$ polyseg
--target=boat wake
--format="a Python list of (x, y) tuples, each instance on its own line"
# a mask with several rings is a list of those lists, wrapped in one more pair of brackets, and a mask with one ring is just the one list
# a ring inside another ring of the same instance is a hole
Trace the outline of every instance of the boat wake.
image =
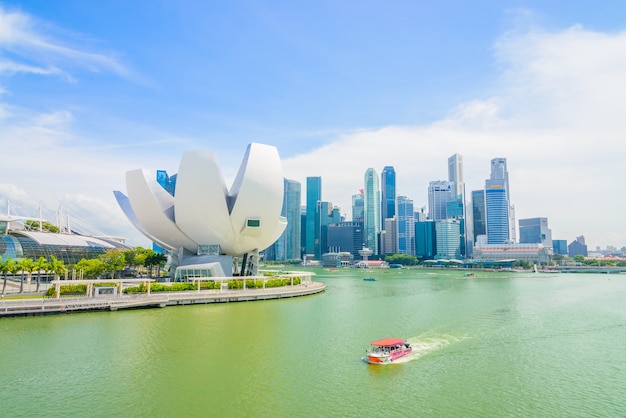
[(416, 360), (428, 354), (435, 352), (464, 339), (448, 335), (443, 335), (435, 337), (416, 337), (408, 338), (407, 340), (411, 345), (413, 349), (412, 353), (410, 355), (397, 359), (392, 363), (404, 363)]

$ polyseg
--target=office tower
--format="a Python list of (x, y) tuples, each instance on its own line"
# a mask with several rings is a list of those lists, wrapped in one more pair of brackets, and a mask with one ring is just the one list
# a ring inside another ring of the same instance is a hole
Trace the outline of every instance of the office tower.
[(382, 230), (386, 229), (384, 223), (385, 219), (392, 218), (396, 215), (396, 176), (394, 168), (391, 166), (385, 166), (381, 175), (381, 187), (382, 203), (381, 208), (382, 216), (381, 220), (382, 224)]
[(316, 242), (319, 246), (319, 229), (316, 229), (316, 211), (318, 203), (321, 201), (321, 190), (322, 186), (321, 181), (321, 177), (317, 176), (318, 177), (307, 177), (306, 204), (306, 220), (305, 249), (305, 253), (311, 255), (315, 253)]
[(473, 221), (473, 242), (475, 243), (478, 236), (482, 235), (486, 235), (486, 222), (485, 199), (485, 190), (476, 190), (472, 192), (472, 215)]
[(288, 223), (284, 232), (279, 240), (283, 243), (282, 248), (278, 248), (277, 256), (282, 258), (276, 258), (279, 260), (291, 260), (300, 258), (301, 226), (301, 184), (295, 180), (284, 179), (284, 193), (282, 215), (286, 218)]
[(328, 224), (341, 222), (341, 217), (339, 208), (331, 204), (333, 203), (321, 201), (316, 206), (316, 218), (315, 222), (316, 232), (319, 238), (316, 238), (313, 252), (316, 260), (321, 260), (322, 254), (328, 252), (327, 235)]
[(562, 255), (566, 255), (568, 254), (568, 250), (567, 241), (565, 240), (554, 240), (554, 238), (552, 242), (553, 244), (553, 252), (556, 256), (556, 254)]
[(378, 240), (378, 235), (381, 229), (380, 224), (380, 209), (381, 203), (379, 183), (379, 179), (376, 172), (373, 168), (367, 168), (364, 178), (364, 218), (365, 240), (366, 247), (373, 251), (373, 254), (379, 255)]
[(452, 186), (454, 196), (462, 196), (461, 200), (464, 204), (465, 198), (465, 187), (463, 177), (463, 159), (461, 155), (457, 153), (448, 158), (448, 180)]
[(436, 241), (435, 222), (430, 220), (422, 221), (415, 222), (415, 241), (416, 245), (415, 250), (415, 256), (423, 260), (426, 259), (433, 259), (436, 253), (437, 247)]
[(363, 222), (356, 222), (341, 222), (329, 224), (327, 230), (327, 241), (328, 251), (337, 253), (344, 252), (350, 252), (354, 257), (354, 259), (360, 259), (358, 251), (362, 249), (364, 244)]
[(454, 196), (452, 185), (449, 181), (431, 181), (428, 188), (429, 218), (431, 220), (439, 220), (447, 218), (447, 203), (453, 200)]
[(352, 195), (352, 222), (363, 222), (364, 218), (364, 201), (363, 190), (361, 189), (359, 193)]
[(175, 193), (177, 174), (175, 174), (170, 177), (165, 170), (157, 170), (156, 175), (156, 180), (170, 195), (174, 196)]
[(415, 222), (413, 201), (405, 196), (398, 196), (397, 201), (397, 215), (398, 247), (398, 253), (400, 254), (415, 255), (415, 231), (414, 224)]
[(548, 220), (544, 217), (537, 218), (519, 219), (519, 227), (520, 243), (539, 243), (544, 245), (544, 247), (552, 247), (552, 238), (551, 231), (548, 226)]
[(491, 173), (490, 178), (486, 180), (485, 187), (485, 199), (486, 221), (487, 238), (489, 244), (500, 244), (512, 241), (511, 240), (510, 210), (511, 206), (509, 200), (509, 187), (508, 174), (505, 158), (496, 158), (491, 160)]
[(443, 220), (435, 221), (436, 248), (437, 248), (436, 258), (441, 259), (457, 259), (461, 258), (461, 242), (459, 239), (461, 232), (461, 222), (457, 219), (447, 219)]
[(385, 229), (380, 231), (380, 248), (379, 250), (380, 254), (389, 255), (398, 253), (398, 248), (397, 244), (398, 242), (397, 219), (395, 216), (392, 218), (388, 218), (384, 220), (385, 225)]

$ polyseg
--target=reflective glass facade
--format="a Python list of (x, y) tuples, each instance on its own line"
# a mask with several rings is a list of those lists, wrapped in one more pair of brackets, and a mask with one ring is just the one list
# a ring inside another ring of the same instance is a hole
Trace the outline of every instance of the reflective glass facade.
[(381, 184), (382, 204), (381, 209), (382, 213), (381, 224), (384, 230), (384, 223), (385, 219), (393, 218), (396, 213), (396, 174), (394, 168), (391, 166), (385, 166), (381, 176)]

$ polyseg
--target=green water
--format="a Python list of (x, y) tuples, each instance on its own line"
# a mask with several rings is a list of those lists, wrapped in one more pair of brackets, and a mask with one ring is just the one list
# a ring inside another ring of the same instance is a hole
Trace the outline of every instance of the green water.
[[(160, 309), (0, 319), (0, 416), (131, 417), (276, 416), (280, 417), (453, 416), (535, 416), (558, 417), (587, 416), (626, 416), (626, 275), (479, 273), (474, 277), (463, 277), (463, 273), (396, 270), (369, 273), (359, 270), (318, 271), (315, 280), (327, 283), (326, 293), (307, 297), (270, 301), (172, 307)], [(407, 362), (382, 366), (370, 365), (360, 361), (370, 341), (386, 337), (408, 337), (416, 351)], [(376, 275), (377, 282), (362, 281), (362, 277)]]

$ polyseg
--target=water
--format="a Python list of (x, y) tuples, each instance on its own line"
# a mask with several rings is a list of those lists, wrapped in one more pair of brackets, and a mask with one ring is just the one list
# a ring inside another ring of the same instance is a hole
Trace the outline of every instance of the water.
[[(324, 294), (286, 300), (172, 307), (159, 309), (0, 319), (0, 416), (94, 417), (249, 416), (307, 417), (312, 416), (550, 416), (626, 416), (626, 280), (626, 275), (482, 273), (466, 278), (462, 273), (395, 270), (376, 272), (377, 282), (362, 281), (373, 273), (356, 270), (319, 271), (315, 279), (328, 284)], [(370, 341), (388, 337), (405, 337), (414, 345), (414, 355), (396, 364), (380, 366), (366, 364), (361, 360)]]

